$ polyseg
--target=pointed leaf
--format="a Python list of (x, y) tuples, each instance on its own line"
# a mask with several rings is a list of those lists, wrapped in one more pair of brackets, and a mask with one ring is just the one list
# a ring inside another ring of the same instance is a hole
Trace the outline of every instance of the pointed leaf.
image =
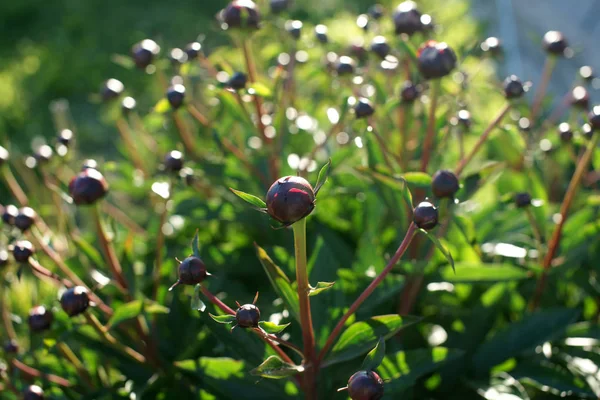
[(250, 371), (251, 375), (272, 379), (281, 379), (298, 374), (304, 370), (303, 367), (290, 364), (283, 361), (277, 356), (269, 356), (262, 364)]
[(170, 110), (171, 108), (169, 101), (165, 98), (163, 98), (153, 107), (153, 112), (161, 114), (163, 114)]
[(229, 314), (221, 315), (214, 315), (210, 313), (209, 312), (209, 316), (216, 322), (222, 324), (229, 324), (235, 322), (236, 322), (236, 316), (234, 315)]
[(236, 195), (253, 206), (254, 207), (258, 209), (262, 209), (266, 208), (266, 204), (264, 201), (257, 197), (253, 195), (240, 191), (230, 188), (231, 191)]
[(109, 329), (114, 327), (127, 320), (132, 319), (136, 317), (142, 313), (143, 303), (141, 300), (134, 300), (134, 301), (124, 304), (115, 309), (115, 311), (108, 323)]
[(198, 311), (203, 312), (205, 311), (206, 307), (205, 303), (200, 299), (200, 289), (201, 287), (199, 283), (194, 289), (194, 293), (191, 300), (191, 308)]
[(144, 306), (144, 311), (148, 314), (167, 314), (171, 311), (170, 310), (169, 308), (155, 302), (151, 301), (146, 301), (146, 303)]
[(198, 237), (198, 230), (196, 230), (196, 232), (192, 242), (192, 248), (194, 257), (199, 258), (200, 258), (199, 238)]
[(533, 276), (532, 272), (514, 266), (509, 264), (489, 264), (457, 263), (457, 272), (454, 273), (449, 267), (442, 268), (441, 272), (442, 280), (450, 282), (462, 282), (466, 283), (473, 282), (499, 282), (526, 279)]
[(446, 258), (451, 266), (453, 271), (456, 272), (453, 258), (451, 254), (443, 245), (440, 241), (434, 234), (422, 229), (419, 230), (424, 233), (434, 244), (437, 248)]
[(403, 53), (407, 54), (415, 66), (418, 62), (417, 52), (408, 40), (403, 40), (405, 39), (401, 38), (398, 40), (399, 46), (403, 49)]
[(300, 323), (299, 310), (299, 303), (297, 293), (292, 287), (290, 281), (283, 271), (278, 267), (268, 255), (264, 249), (255, 244), (258, 258), (262, 265), (271, 284), (280, 298), (281, 298), (291, 314)]
[(324, 365), (330, 365), (352, 359), (361, 355), (371, 350), (382, 336), (385, 340), (394, 335), (401, 330), (420, 321), (420, 318), (407, 316), (391, 315), (376, 316), (366, 321), (357, 322), (353, 324), (344, 331), (333, 348)]
[(429, 188), (431, 185), (432, 177), (426, 173), (422, 172), (408, 172), (403, 175), (403, 178), (409, 183), (420, 188)]
[(413, 204), (412, 195), (408, 187), (407, 183), (405, 179), (399, 176), (391, 175), (389, 173), (376, 171), (365, 167), (357, 167), (356, 170), (361, 173), (368, 176), (373, 179), (397, 191), (400, 191), (402, 195), (404, 200), (412, 211), (413, 207), (414, 208)]
[(256, 95), (260, 97), (269, 97), (273, 96), (271, 91), (266, 85), (259, 82), (254, 82), (248, 89), (248, 93), (254, 95)]
[(278, 325), (274, 323), (266, 321), (259, 321), (259, 326), (266, 332), (270, 334), (278, 334), (280, 333), (286, 328), (291, 324), (289, 323), (282, 325)]
[(316, 286), (317, 287), (311, 287), (310, 291), (309, 292), (309, 296), (314, 296), (331, 288), (332, 288), (335, 283), (336, 282), (318, 282)]
[(318, 175), (317, 182), (314, 190), (315, 196), (317, 195), (320, 189), (324, 184), (327, 180), (331, 170), (331, 159), (329, 159), (327, 163), (322, 167)]
[(380, 337), (378, 342), (374, 349), (369, 352), (365, 358), (362, 365), (361, 370), (373, 371), (380, 365), (383, 360), (385, 356), (385, 349), (386, 349), (384, 337)]

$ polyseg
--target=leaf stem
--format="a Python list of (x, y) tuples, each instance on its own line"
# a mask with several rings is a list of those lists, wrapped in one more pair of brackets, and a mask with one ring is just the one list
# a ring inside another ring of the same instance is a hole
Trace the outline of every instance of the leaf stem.
[(7, 164), (2, 170), (6, 184), (21, 206), (27, 206), (29, 203), (28, 197), (22, 189), (9, 167)]
[(138, 362), (143, 364), (146, 363), (146, 358), (141, 354), (129, 347), (125, 345), (112, 336), (108, 331), (92, 313), (88, 312), (85, 315), (86, 319), (90, 324), (105, 341), (126, 354), (133, 359)]
[(308, 277), (307, 262), (306, 239), (306, 218), (303, 218), (292, 225), (294, 236), (294, 241), (296, 265), (297, 293), (298, 291), (301, 326), (303, 339), (303, 349), (305, 366), (306, 370), (304, 376), (304, 386), (307, 399), (316, 399), (316, 390), (315, 377), (317, 369), (316, 357), (315, 340), (313, 327), (309, 294), (310, 288)]
[(488, 126), (484, 131), (473, 148), (459, 163), (454, 172), (458, 178), (462, 173), (466, 167), (472, 160), (491, 133), (498, 125), (506, 115), (510, 109), (510, 104), (506, 104), (501, 110), (496, 117), (492, 120)]
[(125, 290), (128, 288), (128, 284), (123, 275), (121, 264), (110, 242), (102, 224), (98, 205), (93, 205), (91, 208), (93, 218), (100, 244), (104, 253), (108, 265), (117, 283), (121, 289)]
[(432, 84), (430, 91), (430, 103), (428, 120), (427, 131), (423, 146), (423, 153), (421, 159), (421, 171), (425, 172), (427, 169), (432, 151), (433, 143), (436, 135), (435, 128), (436, 121), (435, 116), (439, 97), (441, 88), (441, 79), (436, 79)]
[(90, 374), (87, 370), (84, 365), (81, 361), (72, 350), (65, 342), (59, 341), (56, 345), (60, 353), (74, 366), (78, 373), (83, 379), (89, 388), (94, 389), (95, 386), (93, 382)]
[(16, 359), (12, 359), (11, 363), (13, 367), (20, 371), (24, 374), (31, 378), (40, 378), (48, 381), (62, 387), (72, 387), (73, 385), (66, 379), (56, 375), (51, 374), (47, 374), (27, 365), (20, 361)]
[(540, 84), (536, 92), (532, 106), (530, 118), (532, 124), (535, 124), (535, 120), (541, 108), (546, 91), (558, 58), (554, 55), (549, 55), (546, 59), (543, 69), (542, 74), (542, 79)]
[(128, 123), (123, 117), (119, 117), (116, 121), (116, 126), (125, 145), (127, 151), (136, 168), (142, 172), (145, 177), (149, 175), (148, 169), (146, 167), (139, 150), (139, 145), (134, 144), (132, 136), (130, 127)]
[(560, 208), (560, 217), (557, 225), (554, 230), (548, 245), (548, 250), (542, 264), (543, 270), (537, 282), (534, 295), (529, 305), (530, 310), (535, 310), (539, 305), (540, 300), (546, 285), (548, 273), (555, 255), (558, 249), (562, 231), (568, 216), (568, 212), (570, 208), (585, 171), (599, 142), (600, 136), (600, 132), (595, 132), (593, 138), (588, 144), (587, 149), (577, 165), (575, 172), (570, 182), (566, 193)]
[(324, 357), (333, 345), (336, 338), (338, 337), (346, 322), (350, 317), (372, 293), (380, 283), (384, 280), (387, 275), (398, 262), (412, 241), (417, 231), (417, 227), (412, 221), (408, 228), (403, 240), (393, 256), (389, 261), (384, 269), (371, 283), (354, 302), (340, 320), (328, 338), (324, 346), (319, 353), (317, 360), (317, 367), (320, 365)]

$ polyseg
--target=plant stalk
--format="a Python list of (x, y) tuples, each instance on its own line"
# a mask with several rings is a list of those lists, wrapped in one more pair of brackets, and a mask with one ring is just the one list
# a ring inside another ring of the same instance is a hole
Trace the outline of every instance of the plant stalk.
[(7, 164), (2, 170), (5, 181), (9, 189), (15, 197), (21, 206), (27, 206), (29, 203), (28, 197), (22, 189), (9, 167)]
[(82, 377), (86, 384), (90, 389), (94, 389), (94, 384), (92, 380), (91, 376), (81, 361), (67, 344), (60, 341), (56, 344), (59, 351), (75, 368), (80, 376)]
[(389, 261), (384, 269), (371, 283), (354, 302), (340, 320), (328, 338), (324, 346), (319, 353), (317, 360), (317, 367), (319, 366), (341, 332), (346, 322), (350, 317), (372, 293), (385, 278), (401, 258), (412, 241), (417, 231), (417, 227), (412, 221), (405, 235), (403, 240), (393, 256)]
[(532, 106), (530, 119), (532, 124), (535, 124), (535, 120), (541, 108), (546, 91), (558, 58), (553, 55), (549, 55), (546, 59), (543, 69), (542, 74), (542, 79), (538, 88), (536, 92)]
[(542, 266), (543, 270), (537, 282), (533, 297), (529, 305), (530, 310), (534, 310), (538, 307), (547, 282), (548, 273), (559, 246), (562, 230), (567, 219), (569, 210), (586, 169), (598, 144), (600, 137), (600, 133), (596, 132), (588, 145), (584, 154), (577, 165), (575, 172), (570, 182), (566, 193), (560, 208), (560, 218), (558, 223), (554, 230), (548, 245), (548, 250), (544, 258)]
[(498, 125), (506, 115), (510, 109), (510, 104), (506, 104), (501, 110), (496, 117), (492, 120), (488, 126), (482, 134), (477, 142), (473, 148), (459, 163), (454, 172), (458, 178), (462, 173), (466, 167), (472, 160), (491, 133)]
[(120, 262), (109, 240), (102, 224), (98, 205), (94, 205), (91, 207), (92, 215), (97, 231), (97, 235), (108, 265), (117, 283), (121, 289), (125, 290), (128, 288), (128, 284), (123, 274)]
[(86, 319), (90, 324), (105, 341), (126, 354), (134, 360), (142, 364), (146, 363), (146, 358), (141, 354), (129, 347), (123, 344), (111, 335), (108, 331), (92, 313), (88, 312), (85, 315)]
[(437, 79), (432, 84), (430, 92), (430, 103), (428, 120), (427, 131), (423, 146), (423, 152), (421, 160), (421, 171), (425, 172), (428, 166), (433, 148), (433, 143), (435, 139), (436, 132), (435, 131), (435, 122), (436, 124), (435, 116), (439, 97), (441, 88), (441, 79)]
[(315, 381), (317, 369), (314, 332), (313, 328), (309, 295), (310, 287), (308, 279), (306, 243), (306, 217), (292, 225), (294, 236), (294, 241), (296, 265), (297, 293), (298, 291), (301, 324), (303, 340), (303, 347), (305, 367), (304, 380), (305, 393), (307, 399), (316, 399), (316, 383)]

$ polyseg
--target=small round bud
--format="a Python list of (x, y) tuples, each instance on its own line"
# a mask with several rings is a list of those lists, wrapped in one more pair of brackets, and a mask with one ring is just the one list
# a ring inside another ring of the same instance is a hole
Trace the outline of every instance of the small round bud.
[(7, 149), (1, 146), (0, 147), (0, 167), (9, 160), (9, 153)]
[(287, 176), (279, 179), (271, 185), (266, 196), (267, 211), (270, 216), (276, 220), (284, 224), (291, 224), (309, 215), (313, 210), (315, 206), (315, 195), (312, 187), (308, 181), (301, 177), (295, 176)]
[(28, 323), (29, 327), (32, 332), (37, 333), (50, 329), (51, 325), (53, 321), (53, 315), (52, 311), (44, 306), (36, 306), (31, 309), (29, 315), (28, 319)]
[(91, 168), (86, 168), (73, 178), (69, 184), (69, 191), (74, 203), (77, 205), (88, 205), (93, 204), (105, 196), (108, 192), (109, 186), (103, 175), (95, 169)]
[(383, 381), (377, 373), (373, 371), (359, 371), (351, 376), (348, 382), (348, 395), (353, 400), (381, 400), (384, 394), (384, 385)]
[(593, 70), (591, 66), (582, 66), (579, 70), (579, 74), (582, 79), (587, 82), (591, 82), (594, 78), (594, 74)]
[(43, 391), (42, 388), (36, 385), (29, 385), (23, 392), (23, 400), (45, 400), (45, 396)]
[(18, 341), (10, 339), (12, 340), (8, 340), (4, 343), (3, 348), (4, 352), (8, 354), (17, 354), (19, 350), (19, 347), (17, 342)]
[(529, 119), (525, 117), (521, 117), (518, 122), (518, 126), (521, 131), (525, 132), (529, 132), (531, 128), (531, 123)]
[(14, 244), (13, 249), (13, 256), (16, 261), (20, 263), (28, 263), (29, 259), (33, 254), (35, 250), (31, 242), (24, 240), (20, 240)]
[(396, 34), (406, 34), (410, 36), (418, 32), (423, 31), (423, 26), (421, 22), (421, 13), (418, 11), (416, 3), (412, 1), (405, 1), (397, 6), (392, 16)]
[(318, 41), (323, 44), (329, 43), (328, 42), (328, 27), (322, 24), (320, 24), (315, 27), (315, 36)]
[(531, 205), (532, 198), (531, 197), (529, 193), (524, 192), (520, 192), (515, 195), (514, 200), (516, 207), (521, 208), (523, 208)]
[(86, 311), (90, 304), (89, 296), (88, 291), (85, 287), (79, 286), (74, 287), (70, 288), (63, 293), (61, 297), (60, 302), (62, 309), (71, 317), (78, 315)]
[(184, 49), (184, 51), (187, 55), (187, 59), (188, 61), (195, 60), (200, 55), (202, 48), (201, 44), (198, 42), (194, 42), (187, 44)]
[(260, 309), (253, 304), (246, 304), (239, 307), (236, 311), (236, 317), (237, 325), (242, 328), (257, 328), (260, 318)]
[(592, 109), (588, 114), (588, 121), (593, 130), (600, 130), (600, 105), (596, 105)]
[(571, 104), (580, 108), (585, 109), (589, 108), (589, 103), (590, 99), (589, 94), (586, 88), (582, 86), (576, 86), (571, 92)]
[(179, 172), (179, 176), (182, 178), (186, 185), (191, 186), (194, 184), (195, 180), (194, 170), (193, 169), (188, 167), (183, 167)]
[(168, 88), (166, 96), (169, 103), (173, 109), (177, 109), (183, 105), (185, 98), (185, 87), (181, 84), (175, 84)]
[(96, 160), (92, 159), (86, 159), (82, 164), (81, 170), (92, 169), (98, 169), (98, 164)]
[(73, 132), (69, 129), (63, 129), (58, 135), (57, 139), (58, 143), (59, 143), (65, 146), (69, 146), (74, 136)]
[(178, 48), (174, 48), (169, 51), (169, 59), (174, 66), (176, 67), (187, 62), (188, 58), (187, 53), (182, 50), (183, 49)]
[(418, 68), (424, 78), (428, 80), (439, 78), (446, 76), (455, 68), (457, 60), (456, 54), (454, 52), (445, 42), (436, 42), (430, 40), (420, 47), (418, 53)]
[(291, 0), (270, 0), (270, 8), (272, 13), (275, 14), (281, 13), (289, 8), (292, 2)]
[(227, 87), (228, 87), (235, 90), (241, 90), (245, 88), (247, 83), (247, 75), (241, 72), (235, 72), (226, 83)]
[(544, 35), (542, 43), (544, 50), (550, 54), (557, 55), (564, 55), (564, 51), (568, 48), (568, 44), (562, 33), (558, 31), (549, 31)]
[(419, 87), (410, 81), (405, 81), (402, 86), (400, 94), (401, 99), (405, 103), (411, 103), (415, 101), (419, 97), (420, 93)]
[(287, 20), (285, 24), (285, 28), (288, 33), (296, 40), (300, 38), (301, 36), (302, 29), (303, 25), (302, 21), (296, 20)]
[(223, 10), (221, 11), (220, 16), (221, 21), (226, 24), (228, 28), (241, 28), (258, 29), (259, 27), (260, 17), (255, 3), (250, 0), (234, 0)]
[(0, 250), (0, 267), (4, 267), (8, 265), (9, 260), (8, 259), (8, 252), (5, 250)]
[(573, 137), (573, 133), (570, 127), (569, 123), (564, 122), (559, 125), (558, 130), (561, 141), (566, 143), (571, 141)]
[(204, 281), (208, 275), (207, 269), (203, 261), (196, 257), (191, 256), (182, 261), (179, 265), (178, 269), (179, 283), (186, 285), (195, 285)]
[(497, 55), (501, 53), (502, 52), (502, 48), (501, 41), (496, 37), (488, 37), (486, 40), (481, 43), (480, 47), (482, 51), (487, 52), (488, 52), (493, 55)]
[(515, 75), (511, 75), (505, 79), (503, 84), (504, 88), (505, 97), (508, 99), (513, 99), (522, 97), (525, 92), (525, 89), (520, 79)]
[(51, 147), (47, 145), (41, 145), (34, 153), (34, 157), (38, 163), (42, 164), (44, 163), (48, 163), (51, 159), (54, 153)]
[(467, 129), (469, 129), (471, 125), (471, 115), (469, 111), (464, 109), (457, 111), (456, 120), (457, 122)]
[(168, 153), (165, 157), (164, 162), (164, 166), (166, 171), (172, 173), (176, 173), (180, 171), (183, 167), (184, 160), (183, 155), (180, 151), (174, 150)]
[(460, 188), (459, 181), (455, 174), (451, 171), (447, 170), (439, 170), (433, 175), (432, 180), (432, 185), (431, 185), (433, 194), (438, 198), (453, 198)]
[(413, 219), (418, 228), (423, 229), (427, 231), (433, 229), (437, 225), (438, 221), (438, 213), (437, 209), (434, 205), (427, 201), (423, 201), (417, 205), (414, 210), (414, 214)]
[(17, 228), (23, 232), (29, 230), (34, 223), (37, 215), (33, 209), (29, 207), (24, 207), (20, 209), (18, 214), (14, 220), (14, 224)]
[(384, 7), (380, 4), (376, 4), (369, 7), (368, 11), (368, 15), (373, 19), (378, 20), (382, 18), (385, 12)]
[(150, 39), (145, 39), (140, 42), (135, 44), (132, 48), (131, 53), (134, 62), (139, 69), (144, 69), (150, 65), (153, 61), (156, 55), (158, 55), (160, 51), (160, 47), (157, 43)]
[(7, 225), (11, 225), (11, 226), (15, 224), (15, 220), (19, 213), (19, 211), (17, 207), (13, 205), (7, 205), (3, 210), (2, 217), (2, 221)]
[(386, 38), (383, 36), (377, 36), (372, 40), (370, 48), (372, 52), (382, 59), (385, 59), (391, 50), (390, 46), (387, 42)]
[(355, 61), (351, 58), (347, 56), (341, 56), (338, 60), (336, 67), (336, 71), (339, 76), (341, 76), (350, 75), (354, 73), (355, 67)]
[(359, 98), (354, 108), (355, 115), (358, 119), (362, 118), (366, 118), (374, 114), (375, 110), (372, 104), (368, 99), (364, 98)]
[(581, 129), (583, 136), (589, 139), (592, 137), (594, 131), (589, 123), (586, 123), (582, 125)]
[(121, 107), (122, 112), (126, 115), (135, 110), (137, 104), (136, 100), (132, 97), (127, 96), (122, 100)]
[(109, 79), (105, 81), (101, 89), (101, 93), (102, 101), (108, 102), (117, 98), (121, 96), (125, 89), (124, 84), (120, 81), (116, 79)]

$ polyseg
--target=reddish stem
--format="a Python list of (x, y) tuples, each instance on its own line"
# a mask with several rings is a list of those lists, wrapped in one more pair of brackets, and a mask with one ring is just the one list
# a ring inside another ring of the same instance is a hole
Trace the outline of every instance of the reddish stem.
[(421, 171), (425, 172), (428, 166), (436, 133), (435, 130), (435, 117), (441, 84), (441, 80), (438, 79), (432, 83), (430, 94), (430, 103), (427, 132), (423, 145), (423, 152), (421, 160)]

